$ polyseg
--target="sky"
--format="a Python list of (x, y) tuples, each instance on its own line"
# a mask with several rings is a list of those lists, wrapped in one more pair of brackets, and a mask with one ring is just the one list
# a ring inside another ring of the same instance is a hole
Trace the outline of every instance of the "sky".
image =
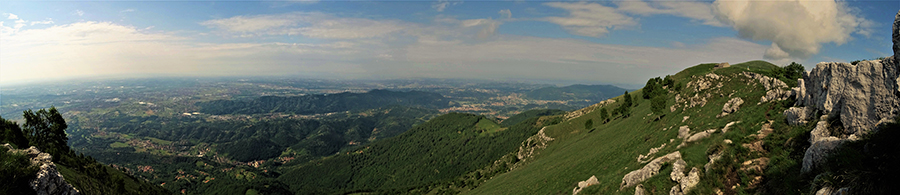
[(674, 73), (700, 63), (728, 62), (732, 64), (753, 60), (764, 60), (783, 66), (793, 62), (802, 63), (809, 71), (817, 62), (869, 59), (891, 55), (891, 25), (900, 7), (900, 1), (767, 0), (763, 1), (649, 1), (639, 0), (605, 1), (302, 1), (11, 1), (0, 2), (0, 85), (85, 78), (177, 76), (280, 76), (345, 79), (455, 78), (521, 81), (568, 81), (573, 83), (612, 84), (628, 87), (640, 87), (648, 78)]

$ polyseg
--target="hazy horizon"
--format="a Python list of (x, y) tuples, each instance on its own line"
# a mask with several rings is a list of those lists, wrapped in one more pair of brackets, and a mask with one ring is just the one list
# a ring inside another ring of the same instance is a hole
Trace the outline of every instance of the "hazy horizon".
[(700, 63), (728, 62), (733, 64), (753, 60), (766, 60), (782, 66), (795, 60), (809, 68), (822, 61), (848, 61), (888, 56), (891, 52), (890, 27), (900, 2), (880, 1), (748, 1), (629, 1), (535, 2), (437, 1), (242, 2), (50, 2), (0, 1), (0, 86), (86, 78), (264, 76), (290, 76), (352, 80), (375, 79), (445, 78), (551, 82), (570, 84), (611, 84), (628, 88), (640, 87), (648, 78), (670, 74)]

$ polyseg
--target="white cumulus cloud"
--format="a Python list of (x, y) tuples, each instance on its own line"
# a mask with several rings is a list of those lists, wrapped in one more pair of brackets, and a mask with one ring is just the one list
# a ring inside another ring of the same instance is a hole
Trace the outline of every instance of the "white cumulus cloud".
[(565, 3), (567, 2), (550, 2), (543, 5), (566, 10), (570, 13), (567, 17), (548, 17), (543, 20), (560, 25), (572, 33), (578, 35), (592, 37), (600, 37), (608, 33), (610, 30), (633, 26), (637, 25), (637, 21), (631, 17), (625, 15), (619, 12), (614, 8), (601, 5), (597, 3), (579, 2)]
[(767, 40), (772, 42), (772, 46), (767, 51), (765, 57), (771, 59), (782, 59), (790, 57), (799, 58), (807, 58), (818, 53), (823, 44), (827, 43), (842, 44), (852, 39), (851, 34), (860, 34), (866, 36), (871, 30), (872, 22), (855, 14), (853, 9), (848, 7), (843, 3), (830, 0), (822, 1), (779, 0), (777, 1), (717, 1), (713, 3), (720, 19), (735, 29), (741, 37), (754, 40)]
[(7, 15), (7, 19), (14, 20), (19, 19), (17, 15), (11, 13), (7, 13), (4, 15)]

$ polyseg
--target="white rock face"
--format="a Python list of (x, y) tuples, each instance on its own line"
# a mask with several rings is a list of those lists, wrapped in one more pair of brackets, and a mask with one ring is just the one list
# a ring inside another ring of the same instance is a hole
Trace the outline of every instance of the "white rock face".
[(5, 144), (1, 147), (7, 147), (10, 152), (21, 153), (31, 158), (32, 165), (40, 166), (38, 172), (36, 173), (37, 177), (31, 181), (31, 186), (38, 195), (78, 195), (80, 192), (64, 180), (63, 176), (58, 172), (50, 154), (41, 152), (34, 146), (24, 150), (18, 150), (14, 149), (9, 144)]
[(804, 77), (806, 90), (804, 96), (799, 96), (797, 105), (809, 107), (827, 114), (831, 117), (839, 117), (845, 131), (841, 133), (848, 135), (865, 133), (876, 125), (878, 121), (884, 118), (893, 118), (900, 109), (900, 100), (898, 100), (898, 76), (900, 67), (894, 57), (883, 60), (865, 61), (859, 62), (856, 66), (848, 63), (824, 62), (820, 63)]
[[(802, 169), (804, 173), (816, 170), (830, 153), (846, 141), (857, 140), (875, 128), (886, 119), (893, 119), (900, 111), (900, 64), (900, 12), (898, 12), (892, 27), (892, 36), (894, 55), (883, 60), (862, 61), (854, 65), (848, 63), (826, 62), (819, 63), (809, 72), (803, 74), (803, 79), (798, 81), (800, 86), (793, 89), (798, 102), (794, 105), (806, 108), (791, 108), (784, 113), (789, 123), (798, 124), (818, 111), (824, 114), (810, 134), (811, 145), (803, 156)], [(843, 126), (843, 132), (830, 132), (828, 118), (838, 119)], [(829, 190), (823, 188), (820, 192), (825, 193)]]

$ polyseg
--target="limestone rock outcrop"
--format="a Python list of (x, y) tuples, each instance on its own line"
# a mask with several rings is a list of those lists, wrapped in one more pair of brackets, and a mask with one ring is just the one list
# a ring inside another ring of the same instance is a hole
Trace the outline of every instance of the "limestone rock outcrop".
[(759, 104), (766, 102), (773, 101), (778, 101), (785, 100), (790, 97), (795, 93), (790, 90), (784, 90), (788, 87), (783, 81), (763, 75), (755, 73), (749, 72), (743, 72), (743, 75), (752, 80), (756, 80), (758, 83), (762, 84), (766, 91), (767, 91), (765, 96), (761, 97)]
[(736, 97), (729, 100), (729, 101), (724, 104), (722, 111), (723, 112), (716, 116), (718, 117), (722, 117), (732, 113), (736, 112), (744, 102), (743, 99), (739, 98), (740, 97)]
[(625, 189), (623, 188), (634, 186), (647, 179), (659, 173), (659, 171), (664, 163), (672, 161), (677, 159), (681, 159), (681, 154), (678, 150), (674, 152), (661, 157), (656, 158), (640, 169), (630, 172), (624, 176), (620, 185), (620, 189)]
[(548, 136), (544, 133), (545, 127), (536, 134), (523, 141), (516, 154), (518, 159), (521, 161), (525, 161), (532, 157), (536, 151), (545, 148), (549, 142), (554, 140), (553, 138)]
[(62, 175), (58, 171), (55, 164), (52, 161), (52, 157), (50, 154), (41, 152), (37, 148), (33, 146), (27, 149), (21, 150), (17, 150), (7, 143), (2, 146), (8, 148), (9, 152), (20, 153), (25, 155), (30, 158), (32, 165), (38, 166), (37, 177), (31, 181), (31, 186), (38, 195), (77, 195), (81, 193), (70, 184), (66, 182)]
[[(803, 157), (801, 171), (805, 173), (816, 170), (833, 150), (847, 141), (856, 140), (874, 129), (878, 129), (878, 125), (897, 116), (900, 111), (900, 18), (899, 11), (892, 26), (892, 36), (894, 55), (881, 60), (860, 61), (855, 65), (847, 63), (831, 62), (822, 62), (809, 72), (803, 74), (803, 79), (798, 80), (799, 86), (792, 89), (797, 100), (796, 105), (801, 108), (791, 108), (784, 112), (787, 121), (793, 125), (804, 123), (805, 119), (811, 118), (818, 113), (823, 114), (816, 126), (810, 133), (810, 145)], [(842, 127), (830, 127), (830, 124), (840, 124)]]
[[(673, 186), (670, 191), (669, 195), (682, 195), (688, 192), (692, 189), (699, 183), (700, 179), (700, 170), (694, 166), (687, 175), (680, 173), (678, 173), (684, 176), (677, 180), (673, 177), (673, 181), (678, 182), (678, 185)], [(676, 171), (673, 167), (673, 173)]]
[(884, 60), (862, 61), (854, 65), (848, 63), (828, 62), (820, 63), (803, 78), (806, 91), (797, 98), (797, 105), (808, 107), (832, 117), (838, 117), (844, 128), (843, 134), (849, 135), (854, 134), (858, 135), (863, 134), (874, 127), (878, 121), (884, 118), (893, 118), (900, 109), (900, 100), (897, 95), (900, 69), (895, 56)]

